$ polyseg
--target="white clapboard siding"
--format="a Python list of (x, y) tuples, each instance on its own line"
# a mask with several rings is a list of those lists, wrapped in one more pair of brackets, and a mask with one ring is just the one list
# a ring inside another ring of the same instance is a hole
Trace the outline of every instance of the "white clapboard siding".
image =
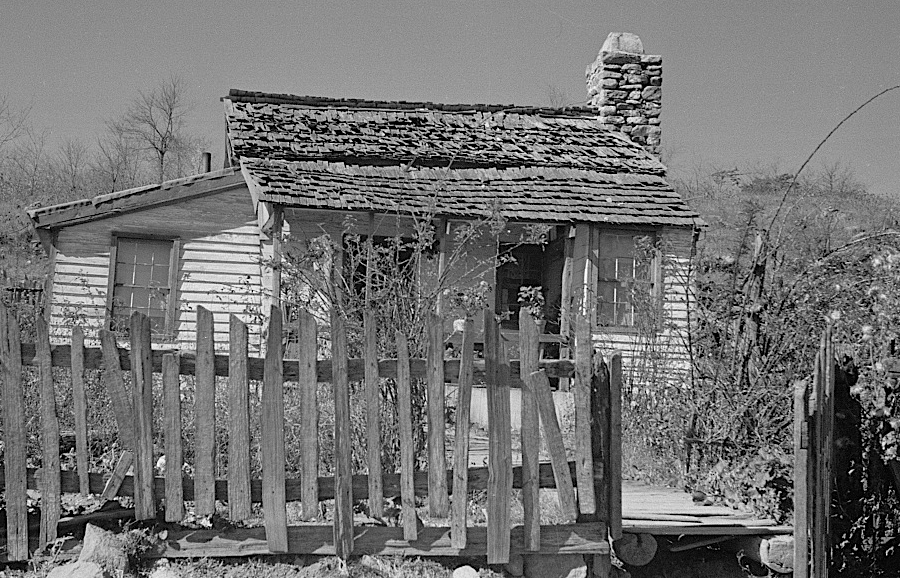
[(214, 312), (216, 339), (227, 345), (228, 316), (233, 313), (241, 316), (249, 324), (251, 348), (258, 350), (260, 341), (259, 311), (261, 290), (260, 239), (256, 216), (247, 190), (243, 188), (180, 201), (161, 207), (152, 207), (86, 223), (62, 228), (57, 237), (51, 315), (54, 336), (68, 336), (75, 320), (86, 328), (86, 340), (96, 345), (96, 329), (105, 324), (110, 263), (110, 246), (113, 234), (138, 236), (147, 235), (181, 239), (177, 277), (176, 345), (183, 348), (195, 348), (196, 330), (196, 306), (201, 305)]

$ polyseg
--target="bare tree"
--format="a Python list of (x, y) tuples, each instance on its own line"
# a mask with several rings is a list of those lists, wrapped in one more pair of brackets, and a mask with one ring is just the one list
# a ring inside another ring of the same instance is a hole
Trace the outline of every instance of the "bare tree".
[(0, 96), (0, 153), (8, 145), (24, 134), (27, 127), (27, 120), (31, 108), (17, 109), (12, 106), (7, 96)]
[(119, 134), (133, 142), (138, 149), (149, 155), (154, 167), (158, 182), (185, 175), (195, 164), (193, 159), (198, 155), (201, 142), (187, 134), (186, 121), (190, 108), (187, 98), (187, 88), (181, 77), (173, 76), (149, 92), (142, 92), (121, 118), (108, 123), (109, 130), (115, 134)]
[(96, 186), (99, 192), (111, 192), (131, 188), (138, 185), (140, 181), (141, 165), (140, 151), (132, 141), (119, 130), (110, 126), (104, 136), (97, 141), (97, 151), (92, 162)]

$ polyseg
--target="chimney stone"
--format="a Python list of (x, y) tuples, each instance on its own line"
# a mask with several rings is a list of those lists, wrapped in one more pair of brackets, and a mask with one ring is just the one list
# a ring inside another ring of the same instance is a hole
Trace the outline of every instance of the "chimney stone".
[(613, 32), (607, 37), (595, 62), (587, 66), (586, 75), (589, 104), (598, 111), (600, 120), (608, 129), (629, 134), (631, 139), (655, 156), (659, 156), (661, 130), (659, 124), (662, 85), (661, 56), (645, 54), (642, 42), (637, 35), (625, 32)]

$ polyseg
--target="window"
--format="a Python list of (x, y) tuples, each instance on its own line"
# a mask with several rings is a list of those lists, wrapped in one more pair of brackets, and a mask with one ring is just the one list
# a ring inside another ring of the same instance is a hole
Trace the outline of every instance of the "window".
[(614, 232), (601, 231), (600, 236), (598, 270), (598, 322), (601, 327), (622, 328), (635, 328), (646, 322), (656, 325), (660, 308), (655, 242), (652, 233), (632, 231)]
[(506, 329), (518, 329), (518, 318), (521, 305), (519, 301), (520, 289), (528, 287), (540, 287), (545, 303), (543, 313), (548, 332), (558, 332), (558, 321), (561, 307), (562, 285), (563, 251), (565, 239), (560, 237), (545, 244), (523, 244), (519, 245), (501, 244), (499, 248), (501, 255), (511, 257), (496, 269), (496, 294), (495, 307), (500, 314), (509, 313), (500, 325)]
[(110, 309), (111, 313), (110, 328), (127, 336), (130, 316), (134, 312), (140, 312), (150, 317), (151, 331), (154, 338), (163, 339), (171, 338), (174, 332), (174, 301), (173, 290), (175, 266), (175, 241), (124, 237), (116, 237), (113, 244), (114, 250)]

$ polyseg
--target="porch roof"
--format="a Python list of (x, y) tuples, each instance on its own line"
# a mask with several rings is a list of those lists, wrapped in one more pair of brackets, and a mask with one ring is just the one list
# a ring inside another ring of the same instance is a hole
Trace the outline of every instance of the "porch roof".
[(602, 222), (621, 225), (698, 226), (699, 215), (688, 207), (665, 179), (665, 166), (624, 135), (605, 128), (592, 109), (575, 108), (557, 109), (495, 105), (457, 105), (332, 99), (233, 91), (224, 99), (230, 150), (259, 199), (294, 207), (406, 213), (432, 210), (437, 214), (462, 217), (485, 216), (497, 210), (511, 220), (555, 222)]

